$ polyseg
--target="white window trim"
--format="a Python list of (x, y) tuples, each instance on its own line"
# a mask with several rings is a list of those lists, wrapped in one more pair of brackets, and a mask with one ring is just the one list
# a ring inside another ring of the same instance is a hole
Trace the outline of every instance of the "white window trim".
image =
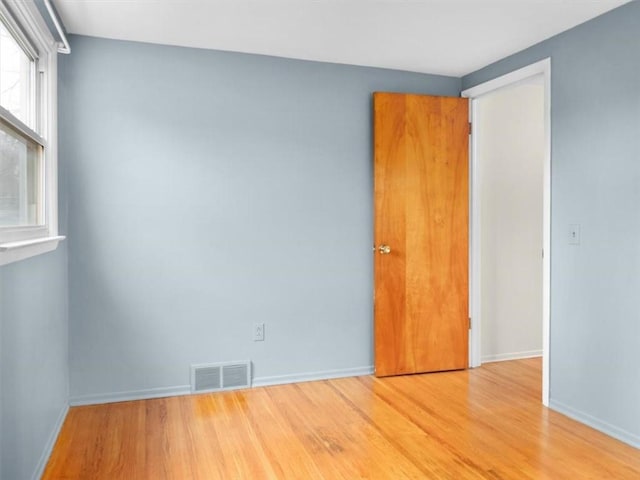
[[(58, 211), (57, 136), (57, 57), (58, 45), (41, 16), (33, 0), (26, 0), (17, 2), (10, 2), (10, 8), (0, 1), (0, 13), (7, 19), (13, 29), (24, 33), (28, 39), (38, 50), (37, 76), (43, 74), (41, 80), (43, 84), (40, 91), (44, 94), (40, 104), (40, 117), (39, 134), (32, 131), (25, 132), (29, 135), (41, 136), (44, 143), (44, 225), (31, 227), (2, 228), (3, 237), (0, 243), (0, 266), (54, 250), (65, 237), (58, 234)], [(2, 116), (12, 115), (3, 109)], [(24, 43), (25, 38), (19, 40)]]

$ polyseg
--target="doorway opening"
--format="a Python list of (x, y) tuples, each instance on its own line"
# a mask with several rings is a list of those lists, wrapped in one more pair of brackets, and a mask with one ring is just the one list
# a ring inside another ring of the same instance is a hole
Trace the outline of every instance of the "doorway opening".
[(550, 59), (546, 59), (462, 92), (462, 96), (471, 99), (470, 118), (473, 125), (470, 146), (471, 193), (470, 198), (470, 308), (469, 365), (477, 368), (482, 362), (542, 356), (543, 369), (542, 402), (548, 406), (549, 394), (550, 199)]

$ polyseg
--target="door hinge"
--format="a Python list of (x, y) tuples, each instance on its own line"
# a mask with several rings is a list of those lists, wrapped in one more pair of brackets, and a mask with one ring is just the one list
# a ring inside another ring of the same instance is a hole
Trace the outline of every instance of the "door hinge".
[(471, 135), (472, 133), (472, 122), (469, 122), (468, 125), (468, 134)]
[(468, 317), (468, 329), (471, 330), (472, 328), (471, 321), (471, 317)]

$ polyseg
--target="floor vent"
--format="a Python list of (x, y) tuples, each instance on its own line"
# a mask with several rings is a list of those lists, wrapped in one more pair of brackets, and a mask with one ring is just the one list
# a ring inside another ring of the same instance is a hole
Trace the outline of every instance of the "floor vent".
[(250, 387), (251, 379), (251, 365), (250, 361), (245, 361), (241, 362), (229, 362), (213, 364), (195, 365), (191, 365), (191, 391), (194, 393), (227, 390)]

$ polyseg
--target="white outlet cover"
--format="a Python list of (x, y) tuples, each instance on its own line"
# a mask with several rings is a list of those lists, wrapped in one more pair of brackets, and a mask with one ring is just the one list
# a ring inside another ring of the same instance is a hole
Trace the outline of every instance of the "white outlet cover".
[(254, 325), (253, 336), (253, 340), (256, 341), (264, 341), (264, 323), (255, 323)]

